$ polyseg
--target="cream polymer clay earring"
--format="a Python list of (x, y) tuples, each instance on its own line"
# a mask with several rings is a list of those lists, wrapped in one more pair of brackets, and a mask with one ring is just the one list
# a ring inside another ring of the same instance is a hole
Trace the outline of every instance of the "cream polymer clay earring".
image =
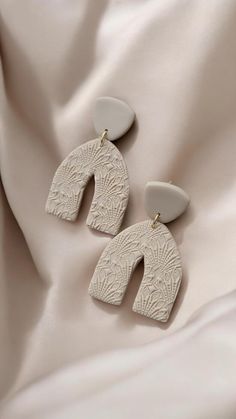
[(133, 311), (162, 322), (167, 322), (180, 286), (182, 272), (180, 255), (176, 244), (169, 230), (164, 224), (172, 221), (181, 215), (186, 209), (189, 203), (189, 197), (182, 189), (169, 183), (159, 182), (147, 182), (145, 193), (145, 204), (147, 213), (151, 219), (136, 224), (127, 228), (117, 235), (107, 246), (100, 257), (89, 287), (89, 294), (93, 297), (105, 302), (120, 306), (132, 273), (139, 262), (144, 258), (144, 275), (133, 305)]
[(90, 178), (94, 175), (95, 181), (95, 191), (90, 210), (87, 219), (86, 224), (92, 228), (109, 234), (116, 235), (120, 228), (127, 205), (129, 192), (128, 174), (126, 165), (119, 151), (112, 142), (126, 133), (133, 123), (135, 116), (134, 111), (124, 102), (118, 99), (110, 97), (101, 97), (96, 100), (93, 117), (94, 127), (99, 137), (93, 140), (89, 141), (72, 151), (59, 166), (54, 176), (47, 201), (46, 206), (46, 211), (68, 221), (74, 221), (77, 217), (84, 190)]

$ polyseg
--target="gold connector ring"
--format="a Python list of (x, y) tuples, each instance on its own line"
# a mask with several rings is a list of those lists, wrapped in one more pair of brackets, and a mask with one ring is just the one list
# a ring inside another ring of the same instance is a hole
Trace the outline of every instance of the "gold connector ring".
[(100, 138), (99, 136), (101, 143), (100, 141), (100, 146), (103, 146), (104, 144), (105, 139), (107, 139), (107, 137), (108, 129), (105, 129), (101, 135), (100, 134)]
[(157, 227), (160, 216), (160, 213), (158, 212), (153, 220), (152, 224), (151, 225), (152, 228), (155, 229)]

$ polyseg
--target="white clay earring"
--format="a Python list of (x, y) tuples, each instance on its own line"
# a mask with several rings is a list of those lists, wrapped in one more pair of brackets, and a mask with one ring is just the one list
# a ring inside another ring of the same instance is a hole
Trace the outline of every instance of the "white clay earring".
[(86, 223), (90, 227), (109, 234), (116, 235), (120, 228), (127, 205), (129, 192), (128, 174), (126, 165), (118, 149), (113, 145), (112, 141), (116, 140), (127, 132), (133, 123), (135, 116), (134, 111), (125, 103), (118, 99), (110, 97), (101, 97), (96, 100), (93, 117), (94, 127), (99, 136), (94, 140), (89, 141), (72, 151), (59, 166), (54, 176), (47, 201), (46, 206), (46, 211), (59, 217), (66, 220), (73, 221), (76, 219), (82, 199), (84, 190), (90, 178), (94, 175), (95, 181), (95, 190), (93, 199)]
[(181, 215), (186, 209), (189, 203), (189, 197), (182, 189), (169, 183), (155, 182), (147, 182), (145, 193), (145, 202), (146, 210), (151, 220), (144, 221), (127, 228), (112, 239), (100, 257), (89, 287), (89, 294), (93, 297), (105, 302), (116, 305), (120, 305), (124, 296), (130, 278), (137, 264), (144, 258), (144, 275), (133, 305), (133, 311), (162, 322), (167, 322), (179, 289), (182, 275), (181, 260), (177, 246), (168, 228), (163, 224), (172, 221)]

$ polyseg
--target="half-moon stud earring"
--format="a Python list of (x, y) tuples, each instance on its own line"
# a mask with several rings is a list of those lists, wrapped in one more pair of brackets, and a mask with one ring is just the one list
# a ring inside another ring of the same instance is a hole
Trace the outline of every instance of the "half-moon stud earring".
[(46, 205), (46, 211), (68, 221), (74, 221), (77, 217), (82, 199), (84, 190), (90, 178), (94, 175), (95, 181), (95, 191), (90, 210), (87, 219), (86, 224), (92, 228), (109, 234), (116, 235), (120, 228), (127, 205), (129, 192), (128, 174), (126, 165), (119, 151), (112, 142), (126, 133), (133, 123), (135, 116), (134, 111), (124, 102), (118, 99), (110, 97), (101, 97), (96, 100), (93, 117), (94, 127), (99, 137), (80, 146), (71, 152), (60, 165), (55, 173), (49, 193)]
[(145, 204), (147, 213), (151, 219), (136, 224), (124, 230), (111, 240), (100, 257), (89, 287), (89, 294), (93, 297), (105, 302), (116, 305), (120, 305), (126, 291), (132, 273), (139, 262), (144, 258), (144, 274), (133, 305), (133, 311), (162, 322), (166, 322), (169, 317), (181, 283), (182, 271), (180, 255), (176, 244), (168, 228), (163, 224), (172, 221), (181, 215), (186, 209), (189, 203), (189, 197), (182, 189), (169, 183), (155, 182), (147, 182), (145, 193)]

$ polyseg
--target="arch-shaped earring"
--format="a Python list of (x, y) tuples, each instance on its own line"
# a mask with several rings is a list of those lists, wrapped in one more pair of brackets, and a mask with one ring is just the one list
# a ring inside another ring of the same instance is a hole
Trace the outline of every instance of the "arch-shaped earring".
[(189, 197), (182, 189), (169, 183), (159, 182), (150, 182), (146, 185), (145, 196), (147, 214), (153, 219), (141, 222), (129, 227), (117, 235), (106, 247), (99, 260), (89, 287), (89, 294), (93, 297), (105, 302), (116, 305), (120, 305), (124, 296), (130, 278), (137, 264), (144, 258), (144, 275), (133, 305), (133, 311), (145, 316), (164, 322), (168, 320), (171, 311), (179, 289), (182, 275), (181, 260), (177, 246), (168, 228), (163, 224), (172, 221), (183, 213), (189, 204)]
[(80, 146), (71, 152), (59, 166), (54, 176), (47, 201), (46, 206), (46, 211), (68, 221), (74, 221), (77, 217), (82, 199), (84, 190), (90, 178), (94, 175), (95, 183), (95, 191), (90, 210), (87, 219), (86, 224), (92, 228), (109, 234), (116, 235), (120, 228), (127, 205), (129, 192), (128, 173), (126, 165), (119, 151), (112, 142), (127, 132), (134, 120), (135, 115), (132, 109), (125, 103), (119, 99), (108, 97), (101, 97), (96, 100), (93, 117), (95, 129), (99, 135), (99, 137)]

